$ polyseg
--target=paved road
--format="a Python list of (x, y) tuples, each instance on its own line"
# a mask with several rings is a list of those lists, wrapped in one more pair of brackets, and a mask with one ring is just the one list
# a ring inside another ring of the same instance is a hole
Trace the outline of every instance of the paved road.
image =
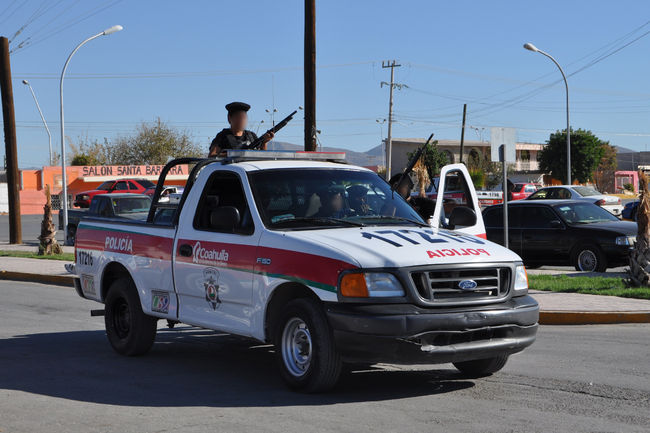
[(335, 391), (322, 395), (300, 395), (286, 390), (277, 374), (270, 349), (245, 340), (187, 327), (172, 330), (160, 329), (157, 342), (149, 356), (128, 359), (115, 354), (107, 343), (101, 318), (90, 318), (88, 310), (99, 305), (79, 298), (71, 289), (26, 283), (0, 282), (0, 432), (44, 432), (253, 431), (293, 432), (304, 431), (355, 432), (395, 431), (404, 432), (459, 431), (501, 432), (598, 431), (644, 431), (650, 423), (650, 325), (632, 325), (541, 328), (538, 341), (526, 352), (513, 356), (503, 371), (491, 377), (478, 380), (464, 379), (448, 365), (411, 368), (384, 366), (348, 373)]
[[(40, 228), (43, 217), (40, 215), (21, 215), (21, 220), (23, 243), (38, 245), (38, 237), (40, 234)], [(0, 216), (0, 242), (9, 242), (9, 220), (8, 215), (4, 214)], [(62, 244), (63, 242), (63, 231), (57, 231), (56, 239)], [(53, 215), (54, 224), (58, 227), (58, 215)]]

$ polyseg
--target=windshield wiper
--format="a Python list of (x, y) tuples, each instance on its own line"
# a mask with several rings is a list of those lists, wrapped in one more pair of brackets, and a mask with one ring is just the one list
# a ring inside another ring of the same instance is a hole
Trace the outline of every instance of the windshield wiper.
[(429, 227), (431, 226), (427, 224), (419, 221), (404, 217), (396, 216), (378, 215), (374, 215), (376, 216), (364, 216), (359, 218), (386, 220), (388, 219), (408, 222), (422, 227)]
[(359, 222), (349, 221), (349, 220), (331, 217), (296, 217), (292, 218), (283, 219), (269, 224), (274, 227), (279, 225), (286, 224), (294, 222), (303, 222), (324, 223), (332, 225), (337, 225), (342, 224), (351, 226), (360, 227), (364, 226), (364, 224)]

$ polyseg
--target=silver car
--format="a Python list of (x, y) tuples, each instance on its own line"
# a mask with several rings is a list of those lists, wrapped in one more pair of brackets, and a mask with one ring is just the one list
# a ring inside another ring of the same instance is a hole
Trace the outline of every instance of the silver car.
[(525, 199), (528, 200), (562, 199), (573, 200), (578, 200), (585, 201), (596, 204), (619, 218), (623, 209), (620, 198), (615, 196), (607, 195), (601, 193), (591, 186), (569, 185), (561, 185), (559, 186), (553, 186), (542, 188)]

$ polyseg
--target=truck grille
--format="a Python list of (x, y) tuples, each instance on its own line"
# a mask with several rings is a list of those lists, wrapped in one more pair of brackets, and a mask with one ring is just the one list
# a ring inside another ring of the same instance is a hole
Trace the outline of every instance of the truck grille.
[(510, 267), (498, 267), (494, 268), (482, 268), (453, 270), (445, 269), (428, 270), (412, 272), (411, 277), (419, 295), (425, 301), (437, 304), (487, 300), (496, 300), (507, 296), (510, 287), (511, 271)]

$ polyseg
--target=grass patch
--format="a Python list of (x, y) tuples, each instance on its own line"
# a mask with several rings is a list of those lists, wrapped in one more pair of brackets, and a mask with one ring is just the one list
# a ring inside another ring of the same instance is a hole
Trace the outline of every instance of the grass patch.
[(40, 255), (36, 252), (20, 251), (0, 251), (0, 257), (11, 257), (26, 258), (41, 259), (52, 260), (71, 261), (75, 261), (74, 253), (64, 253), (56, 255)]
[(564, 275), (529, 275), (529, 288), (536, 290), (570, 293), (575, 293), (601, 295), (616, 296), (629, 298), (644, 299), (650, 300), (650, 288), (644, 287), (629, 287), (624, 279), (619, 278), (597, 277), (571, 277)]

